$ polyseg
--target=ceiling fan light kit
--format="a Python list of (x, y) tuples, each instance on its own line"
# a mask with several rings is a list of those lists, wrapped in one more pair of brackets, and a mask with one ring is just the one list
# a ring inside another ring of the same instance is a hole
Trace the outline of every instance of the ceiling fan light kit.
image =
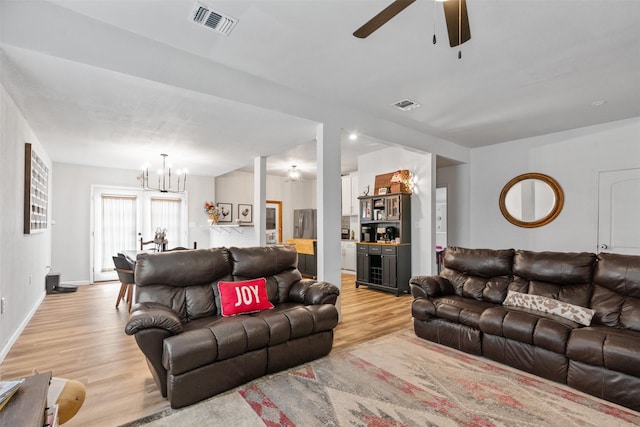
[[(466, 0), (434, 0), (434, 27), (433, 44), (436, 44), (437, 40), (435, 32), (435, 2), (441, 2), (443, 6), (447, 28), (450, 47), (458, 46), (470, 40), (471, 36), (466, 3)], [(396, 0), (356, 30), (353, 34), (355, 37), (364, 39), (380, 28), (410, 5), (416, 0)], [(458, 58), (461, 59), (461, 49), (458, 53)]]

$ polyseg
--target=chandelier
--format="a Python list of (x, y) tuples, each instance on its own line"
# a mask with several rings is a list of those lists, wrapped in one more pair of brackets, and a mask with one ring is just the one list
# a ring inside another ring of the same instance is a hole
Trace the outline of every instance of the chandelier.
[(302, 176), (300, 170), (298, 170), (296, 165), (292, 165), (291, 169), (288, 172), (287, 177), (284, 182), (290, 182), (290, 181), (294, 183), (303, 181)]
[(157, 186), (155, 187), (149, 185), (149, 170), (148, 166), (143, 167), (142, 173), (138, 178), (141, 182), (143, 189), (147, 191), (158, 191), (164, 193), (181, 193), (185, 192), (185, 188), (187, 173), (187, 169), (179, 170), (176, 171), (177, 179), (177, 189), (172, 189), (172, 180), (171, 167), (167, 168), (166, 163), (167, 154), (161, 154), (162, 158), (162, 169), (157, 170)]

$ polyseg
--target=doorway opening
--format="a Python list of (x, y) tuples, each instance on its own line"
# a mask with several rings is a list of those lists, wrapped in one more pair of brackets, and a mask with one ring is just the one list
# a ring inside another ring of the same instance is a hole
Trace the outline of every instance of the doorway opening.
[(266, 244), (282, 244), (282, 201), (270, 200), (266, 200)]

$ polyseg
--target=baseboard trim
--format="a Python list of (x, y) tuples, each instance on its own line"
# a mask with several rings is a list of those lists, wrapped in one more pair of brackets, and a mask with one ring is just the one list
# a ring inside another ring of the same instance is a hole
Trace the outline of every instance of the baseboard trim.
[(91, 283), (92, 282), (85, 280), (80, 280), (76, 281), (69, 281), (61, 282), (60, 285), (77, 285), (75, 286), (81, 285), (79, 286), (90, 285)]
[(38, 299), (34, 305), (15, 332), (14, 332), (0, 352), (0, 364), (3, 363), (5, 358), (28, 324), (40, 306), (46, 296), (46, 292), (43, 291)]

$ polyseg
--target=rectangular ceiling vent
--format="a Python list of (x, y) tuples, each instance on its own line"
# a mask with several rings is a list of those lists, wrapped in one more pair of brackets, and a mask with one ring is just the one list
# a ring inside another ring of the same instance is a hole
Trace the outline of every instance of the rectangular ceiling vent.
[(234, 28), (238, 22), (238, 19), (229, 16), (214, 10), (200, 3), (196, 3), (190, 14), (189, 19), (196, 24), (201, 25), (218, 33), (228, 36)]
[(394, 106), (403, 111), (409, 111), (416, 108), (422, 106), (418, 103), (409, 99), (403, 99), (401, 100), (396, 102), (392, 104)]

